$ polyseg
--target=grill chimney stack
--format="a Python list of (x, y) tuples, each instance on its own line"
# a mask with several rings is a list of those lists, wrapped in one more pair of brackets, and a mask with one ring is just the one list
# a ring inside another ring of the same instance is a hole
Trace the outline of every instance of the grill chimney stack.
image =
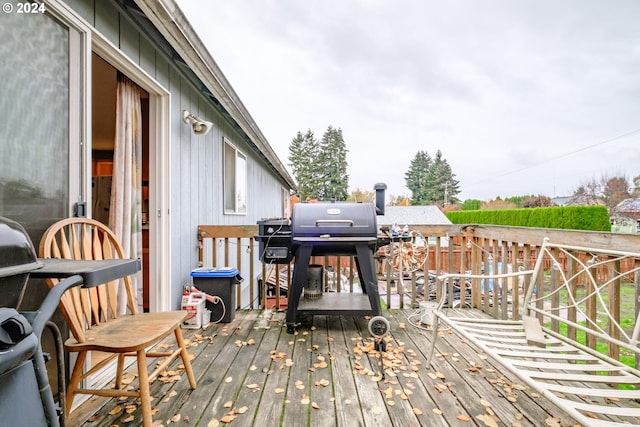
[(387, 188), (386, 184), (382, 183), (378, 183), (374, 185), (375, 193), (376, 193), (375, 197), (376, 215), (384, 215), (385, 211), (385, 191)]

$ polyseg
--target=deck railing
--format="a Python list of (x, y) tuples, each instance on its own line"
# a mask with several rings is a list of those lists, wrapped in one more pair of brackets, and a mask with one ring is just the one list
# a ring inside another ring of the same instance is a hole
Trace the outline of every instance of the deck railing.
[[(424, 266), (405, 262), (411, 256), (399, 256), (401, 243), (396, 244), (396, 250), (382, 249), (376, 253), (380, 283), (385, 282), (381, 296), (387, 308), (399, 308), (418, 305), (421, 301), (429, 298), (429, 278), (445, 272), (470, 272), (478, 275), (486, 269), (498, 273), (532, 268), (539, 246), (546, 236), (556, 243), (581, 246), (611, 248), (640, 252), (640, 235), (518, 227), (508, 227), (481, 225), (439, 225), (435, 226), (409, 226), (413, 233), (428, 242)], [(253, 238), (259, 231), (255, 225), (239, 226), (201, 225), (198, 229), (199, 259), (202, 266), (235, 266), (246, 280), (244, 286), (237, 291), (237, 307), (261, 308), (266, 307), (284, 308), (286, 303), (285, 293), (291, 283), (292, 267), (285, 265), (267, 265), (259, 261), (258, 244)], [(528, 282), (487, 284), (487, 291), (482, 280), (476, 279), (448, 286), (449, 301), (460, 301), (500, 319), (520, 317), (520, 296), (529, 286)], [(356, 292), (357, 271), (353, 257), (328, 257), (313, 257), (312, 263), (324, 265), (325, 285), (338, 292)], [(639, 277), (627, 277), (628, 281), (635, 286), (633, 310), (639, 310), (640, 282)], [(621, 295), (611, 295), (612, 312), (620, 313)], [(439, 297), (440, 290), (432, 286), (432, 298)], [(398, 259), (404, 260), (400, 275)], [(611, 274), (606, 271), (598, 271), (602, 275)], [(623, 270), (630, 266), (620, 265)]]

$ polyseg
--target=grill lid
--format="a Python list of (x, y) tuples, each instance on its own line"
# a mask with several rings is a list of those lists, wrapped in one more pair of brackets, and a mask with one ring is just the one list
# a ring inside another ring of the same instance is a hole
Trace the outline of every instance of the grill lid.
[(28, 235), (20, 224), (7, 218), (0, 217), (0, 306), (11, 307), (17, 307), (20, 300), (30, 272), (41, 267), (36, 258), (36, 254), (32, 243)]
[(292, 237), (294, 241), (316, 240), (322, 238), (343, 238), (354, 241), (363, 240), (375, 240), (377, 236), (377, 222), (375, 206), (369, 203), (334, 203), (320, 202), (318, 203), (298, 203), (294, 205), (292, 216)]

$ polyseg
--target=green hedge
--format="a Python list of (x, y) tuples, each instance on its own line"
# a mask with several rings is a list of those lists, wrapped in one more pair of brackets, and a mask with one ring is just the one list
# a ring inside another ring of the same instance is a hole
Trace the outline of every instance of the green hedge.
[(610, 231), (611, 227), (607, 209), (602, 206), (564, 206), (560, 207), (529, 208), (497, 210), (450, 211), (445, 214), (453, 224), (486, 224), (510, 226), (520, 226), (542, 228), (571, 229), (575, 230)]

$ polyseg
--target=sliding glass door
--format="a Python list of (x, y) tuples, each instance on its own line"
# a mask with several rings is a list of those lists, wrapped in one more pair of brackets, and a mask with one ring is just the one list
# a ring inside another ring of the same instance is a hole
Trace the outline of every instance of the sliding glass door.
[(72, 203), (83, 198), (80, 184), (82, 176), (81, 147), (82, 124), (81, 101), (83, 75), (81, 33), (48, 13), (27, 14), (1, 13), (0, 18), (0, 103), (0, 215), (16, 220), (25, 227), (36, 245), (45, 229), (56, 220), (70, 216)]

